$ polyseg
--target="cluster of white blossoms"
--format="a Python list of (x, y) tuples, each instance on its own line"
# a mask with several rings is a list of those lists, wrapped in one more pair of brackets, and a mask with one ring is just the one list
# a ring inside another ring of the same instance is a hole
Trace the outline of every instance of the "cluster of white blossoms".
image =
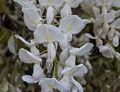
[[(88, 41), (81, 46), (77, 48), (72, 46), (71, 41), (76, 38), (74, 38), (76, 34), (80, 33), (85, 28), (87, 23), (93, 23), (94, 25), (94, 31), (93, 29), (94, 36), (93, 36), (89, 33), (85, 33), (83, 38), (81, 39), (85, 40), (85, 38), (89, 40), (89, 39), (93, 39), (96, 41), (96, 45), (99, 49), (99, 50), (102, 54), (104, 56), (108, 58), (114, 58), (114, 56), (120, 56), (120, 54), (114, 50), (113, 46), (116, 47), (119, 45), (119, 41), (120, 33), (117, 31), (120, 27), (120, 19), (116, 17), (120, 16), (120, 11), (116, 11), (112, 10), (112, 7), (120, 7), (120, 1), (118, 0), (37, 0), (13, 0), (18, 3), (22, 6), (22, 11), (24, 15), (24, 21), (26, 26), (32, 31), (33, 31), (33, 39), (30, 40), (30, 42), (27, 41), (23, 38), (18, 35), (15, 35), (15, 37), (25, 43), (28, 48), (30, 48), (30, 50), (29, 51), (23, 48), (22, 47), (19, 51), (19, 57), (20, 61), (21, 61), (28, 64), (33, 64), (33, 71), (32, 75), (23, 75), (22, 78), (25, 82), (30, 83), (38, 83), (41, 87), (41, 92), (51, 92), (55, 89), (59, 90), (61, 92), (83, 92), (83, 89), (81, 85), (74, 77), (78, 77), (83, 78), (84, 74), (86, 74), (88, 70), (86, 66), (90, 67), (89, 58), (90, 52), (93, 47), (93, 44)], [(72, 8), (77, 8), (80, 4), (82, 8), (85, 12), (86, 12), (92, 15), (92, 13), (94, 17), (89, 19), (82, 19), (77, 15), (73, 15), (72, 12)], [(76, 57), (78, 57), (82, 59), (84, 57), (86, 61), (86, 65), (82, 64), (83, 63), (76, 64)], [(47, 50), (41, 52), (38, 48), (39, 45), (43, 45)], [(47, 73), (52, 73), (57, 71), (57, 73), (53, 74), (54, 75), (48, 76), (45, 72), (45, 68), (47, 69)], [(57, 16), (60, 15), (59, 19), (58, 20)], [(42, 67), (44, 63), (45, 63), (45, 67)], [(56, 75), (58, 76), (56, 79)], [(106, 41), (107, 39), (107, 42), (103, 42)], [(45, 18), (42, 17), (45, 16)]]
[[(120, 27), (120, 17), (119, 19), (120, 13), (120, 9), (119, 11), (120, 5), (120, 0), (83, 0), (82, 4), (81, 5), (83, 10), (88, 13), (94, 16), (93, 19), (94, 28), (93, 30), (94, 36), (93, 36), (90, 34), (86, 33), (86, 36), (90, 39), (95, 39), (96, 43), (96, 45), (99, 49), (99, 53), (100, 51), (104, 57), (109, 58), (115, 58), (115, 57), (119, 59), (120, 59), (120, 53), (116, 51), (115, 50), (114, 48), (119, 46), (119, 41), (120, 35), (119, 31)], [(112, 9), (114, 8), (119, 8), (117, 9)]]

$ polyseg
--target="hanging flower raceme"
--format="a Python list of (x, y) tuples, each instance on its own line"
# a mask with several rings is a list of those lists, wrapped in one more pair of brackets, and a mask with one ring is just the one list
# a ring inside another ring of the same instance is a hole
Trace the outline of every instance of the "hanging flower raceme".
[(45, 24), (40, 26), (39, 26), (34, 33), (34, 36), (36, 43), (41, 44), (43, 43), (47, 43), (47, 48), (48, 54), (47, 52), (48, 56), (47, 61), (47, 66), (50, 71), (52, 67), (51, 66), (56, 56), (56, 49), (54, 43), (54, 42), (58, 42), (62, 40), (63, 39), (63, 35), (61, 31), (56, 27), (52, 25)]
[[(103, 40), (105, 40), (107, 36), (116, 48), (119, 44), (119, 39), (120, 35), (117, 29), (119, 29), (119, 19), (115, 19), (120, 15), (120, 10), (119, 12), (113, 11), (111, 11), (111, 7), (116, 6), (119, 4), (113, 3), (113, 0), (13, 0), (15, 1), (22, 6), (23, 15), (25, 24), (30, 30), (35, 31), (33, 32), (33, 36), (34, 38), (29, 42), (27, 41), (23, 38), (21, 36), (15, 35), (15, 37), (23, 42), (30, 50), (29, 52), (28, 50), (21, 48), (19, 51), (19, 59), (24, 63), (30, 64), (34, 64), (33, 66), (33, 70), (32, 75), (23, 75), (22, 78), (25, 82), (30, 83), (38, 83), (41, 87), (41, 92), (54, 92), (54, 90), (57, 90), (61, 92), (82, 92), (84, 91), (81, 85), (75, 78), (75, 77), (83, 79), (84, 75), (88, 72), (87, 68), (83, 63), (81, 64), (83, 57), (84, 59), (84, 64), (85, 64), (91, 68), (91, 66), (89, 62), (89, 58), (90, 52), (93, 47), (93, 45), (88, 38), (96, 40), (99, 50), (102, 54), (104, 56), (108, 58), (112, 58), (120, 56), (119, 53), (114, 50), (110, 44), (107, 44), (103, 45)], [(78, 16), (76, 15), (72, 15), (72, 8), (77, 8), (80, 4), (88, 14), (91, 9), (94, 11), (90, 11), (94, 14), (95, 18), (86, 19), (82, 19)], [(80, 35), (86, 37), (87, 41), (82, 40), (83, 44), (81, 41), (82, 37), (78, 38), (78, 40), (76, 34), (79, 34), (85, 27), (87, 23), (93, 23), (95, 24), (94, 29), (94, 34), (93, 36), (91, 35), (92, 31), (89, 31), (91, 32)], [(47, 53), (43, 51), (44, 52), (40, 52), (40, 51), (38, 47), (42, 45), (41, 44), (47, 49)], [(74, 47), (71, 45), (74, 44), (74, 39), (77, 39), (79, 43), (79, 49), (78, 46)], [(80, 60), (79, 64), (76, 64), (77, 56)], [(60, 14), (59, 19), (55, 18), (56, 14)], [(43, 18), (45, 14), (46, 21), (43, 21)], [(55, 22), (58, 24), (57, 26), (53, 25)], [(44, 60), (46, 60), (46, 65), (44, 64)], [(45, 68), (45, 71), (47, 67), (47, 72), (44, 71)], [(41, 56), (41, 53), (42, 53), (43, 56)], [(72, 44), (72, 40), (73, 38), (73, 42)], [(48, 74), (44, 74), (44, 72), (46, 73)], [(59, 47), (60, 44), (60, 49)]]

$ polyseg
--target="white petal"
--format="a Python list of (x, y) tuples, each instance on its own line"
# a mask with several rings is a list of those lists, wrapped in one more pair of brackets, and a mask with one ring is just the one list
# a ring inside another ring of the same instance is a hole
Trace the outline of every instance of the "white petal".
[(120, 15), (120, 10), (115, 11), (111, 10), (112, 12), (113, 14), (114, 12), (115, 17), (119, 17)]
[(36, 56), (30, 52), (22, 48), (21, 48), (19, 52), (19, 57), (22, 62), (27, 63), (38, 63), (38, 64), (42, 62), (41, 58), (40, 58)]
[(101, 52), (104, 57), (109, 58), (114, 58), (115, 52), (111, 46), (104, 45), (106, 46), (100, 46), (99, 49), (100, 53)]
[(78, 7), (83, 0), (64, 0), (73, 8), (74, 8)]
[[(63, 86), (61, 82), (60, 82), (54, 78), (45, 78), (41, 80), (40, 79), (39, 85), (41, 85), (43, 91), (43, 89), (48, 89), (46, 88), (50, 89), (54, 89), (52, 88), (57, 89), (61, 92), (67, 92), (65, 87)], [(44, 92), (46, 92), (45, 90)]]
[(33, 73), (32, 76), (34, 80), (38, 81), (44, 76), (43, 71), (43, 70), (39, 64), (35, 64), (33, 69)]
[(68, 57), (69, 53), (68, 48), (64, 49), (60, 54), (60, 60), (63, 64), (65, 62)]
[(54, 42), (55, 49), (57, 50), (58, 46), (58, 43), (56, 42)]
[(100, 35), (100, 38), (105, 39), (106, 39), (107, 33), (108, 35), (109, 28), (109, 24), (108, 23), (104, 23), (103, 26), (102, 31)]
[(103, 41), (99, 38), (97, 38), (96, 41), (96, 46), (98, 47), (103, 45)]
[(53, 85), (55, 89), (57, 89), (61, 92), (67, 92), (67, 88), (64, 87), (62, 83), (54, 78), (52, 80), (54, 81), (54, 85)]
[(18, 35), (15, 35), (16, 38), (20, 40), (24, 43), (29, 47), (33, 45), (34, 43), (27, 42), (25, 39)]
[(85, 64), (88, 68), (88, 69), (92, 70), (92, 66), (89, 60), (88, 59), (85, 63)]
[(96, 18), (99, 14), (100, 16), (100, 9), (99, 8), (94, 6), (92, 9), (93, 9), (93, 12)]
[(67, 33), (76, 34), (82, 31), (82, 30), (85, 26), (85, 25), (81, 18), (76, 15), (71, 15), (67, 16), (60, 20), (60, 24), (59, 27), (63, 32)]
[(85, 66), (82, 64), (69, 68), (67, 68), (62, 71), (62, 74), (69, 76), (79, 77), (83, 77), (85, 73), (86, 74), (87, 73), (87, 69), (86, 66)]
[(67, 33), (67, 40), (69, 43), (72, 39), (72, 34), (71, 33)]
[(61, 10), (61, 16), (62, 18), (66, 16), (73, 14), (72, 13), (71, 7), (70, 7), (66, 2), (64, 6)]
[(117, 33), (113, 39), (113, 45), (116, 47), (118, 47), (119, 43), (119, 37), (120, 37)]
[(97, 16), (96, 18), (96, 22), (101, 23), (107, 22), (108, 23), (112, 22), (115, 18), (115, 17), (114, 13), (109, 13), (105, 14), (102, 14)]
[(71, 86), (72, 86), (70, 82), (70, 77), (65, 75), (64, 75), (60, 81), (63, 85), (65, 87), (69, 90), (69, 91), (66, 92), (70, 92), (70, 90)]
[(41, 5), (46, 7), (47, 6), (52, 7), (50, 6), (61, 7), (62, 3), (63, 5), (63, 0), (39, 0), (39, 2)]
[(95, 37), (88, 33), (84, 33), (86, 34), (84, 35), (90, 39), (97, 39), (99, 37)]
[(30, 49), (31, 51), (34, 55), (39, 56), (40, 54), (39, 50), (36, 48), (35, 41), (33, 40), (31, 40), (31, 43), (27, 42), (25, 39), (18, 35), (15, 35), (16, 38), (20, 40), (24, 43), (26, 44), (24, 45), (27, 45)]
[(120, 8), (120, 1), (118, 0), (113, 0), (112, 6), (114, 6)]
[(72, 77), (71, 80), (73, 84), (77, 87), (78, 91), (76, 92), (83, 92), (83, 89), (80, 83), (78, 82)]
[(56, 27), (52, 25), (49, 25), (46, 24), (39, 26), (34, 33), (34, 37), (36, 42), (39, 43), (48, 42), (61, 41), (63, 39), (63, 35), (61, 31)]
[(47, 14), (46, 15), (47, 19), (47, 23), (50, 24), (53, 22), (54, 18), (54, 11), (52, 7), (48, 7), (47, 10)]
[(36, 83), (38, 81), (36, 81), (31, 77), (33, 76), (25, 75), (23, 77), (22, 75), (22, 80), (28, 83)]
[(74, 67), (75, 66), (76, 56), (71, 54), (70, 55), (66, 61), (65, 60), (65, 65), (68, 67)]
[(120, 29), (120, 18), (119, 18), (115, 20), (110, 26), (113, 28), (115, 28)]
[(111, 5), (113, 0), (95, 0), (95, 1), (97, 5), (98, 6), (107, 5)]
[(79, 48), (72, 48), (70, 51), (70, 53), (80, 56), (82, 56), (89, 53), (92, 48), (93, 48), (93, 44), (91, 43), (86, 43), (86, 44)]
[(33, 4), (34, 3), (29, 0), (13, 0), (22, 6), (22, 8), (27, 8), (36, 9), (35, 5)]
[(42, 24), (41, 20), (43, 19), (41, 17), (37, 10), (33, 9), (23, 8), (22, 10), (24, 14), (24, 21), (27, 27), (31, 30), (35, 30), (36, 29), (38, 24)]
[(59, 44), (62, 50), (67, 48), (68, 46), (68, 35), (67, 34), (63, 34), (63, 38), (60, 42), (59, 40)]
[(108, 39), (111, 41), (113, 38), (115, 33), (115, 29), (113, 28), (111, 28), (107, 34)]
[(48, 58), (46, 62), (47, 62), (47, 67), (49, 71), (52, 69), (53, 62), (56, 57), (56, 49), (53, 43), (49, 43), (47, 47)]
[(40, 52), (39, 51), (35, 45), (33, 45), (32, 47), (31, 45), (30, 51), (31, 49), (31, 53), (32, 53), (36, 56), (40, 56)]

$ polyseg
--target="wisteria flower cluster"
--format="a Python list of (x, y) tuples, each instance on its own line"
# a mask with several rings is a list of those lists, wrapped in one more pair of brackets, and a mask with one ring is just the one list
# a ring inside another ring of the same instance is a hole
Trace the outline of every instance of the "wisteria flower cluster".
[[(112, 59), (116, 57), (119, 59), (120, 53), (116, 51), (115, 50), (114, 48), (119, 46), (119, 39), (120, 35), (119, 31), (120, 27), (120, 17), (119, 19), (120, 13), (120, 9), (119, 11), (120, 5), (120, 1), (118, 0), (84, 0), (81, 6), (82, 6), (82, 9), (86, 12), (90, 14), (92, 13), (93, 17), (94, 15), (93, 20), (94, 27), (93, 31), (94, 35), (93, 37), (91, 34), (86, 33), (86, 36), (90, 39), (95, 39), (96, 43), (96, 45), (101, 53), (102, 53), (103, 56), (107, 58), (112, 58)], [(114, 8), (119, 8), (117, 9), (112, 9)], [(84, 7), (87, 6), (89, 7)]]
[[(25, 39), (18, 35), (15, 35), (15, 37), (23, 42), (30, 49), (28, 50), (21, 48), (19, 51), (19, 57), (20, 61), (21, 61), (28, 64), (33, 64), (33, 71), (32, 75), (23, 75), (22, 77), (23, 81), (27, 82), (28, 83), (37, 83), (39, 84), (41, 88), (41, 92), (53, 92), (55, 88), (61, 92), (83, 92), (84, 90), (81, 85), (75, 78), (77, 77), (82, 79), (84, 75), (88, 72), (88, 68), (92, 69), (91, 68), (91, 66), (89, 62), (89, 58), (90, 52), (94, 46), (93, 43), (90, 43), (90, 39), (95, 40), (96, 44), (95, 45), (99, 50), (100, 53), (104, 56), (108, 58), (120, 57), (120, 53), (114, 50), (114, 46), (115, 47), (119, 46), (119, 40), (120, 34), (117, 29), (120, 29), (120, 20), (118, 17), (120, 14), (120, 10), (115, 11), (111, 8), (116, 7), (120, 8), (120, 1), (118, 0), (37, 0), (13, 0), (22, 6), (22, 10), (24, 19), (24, 23), (33, 34), (33, 39), (30, 40), (30, 42), (26, 41)], [(91, 23), (95, 26), (93, 31), (91, 30), (93, 34), (89, 33), (85, 33), (81, 35), (82, 42), (84, 42), (85, 43), (81, 45), (77, 47), (76, 47), (72, 45), (72, 40), (75, 39), (77, 34), (80, 34), (89, 23)], [(77, 8), (80, 5), (83, 10), (87, 13), (91, 15), (91, 18), (87, 19), (83, 19), (77, 15), (74, 15), (72, 11), (73, 8)], [(78, 56), (82, 62), (82, 58), (84, 58), (86, 63), (82, 63), (76, 61)], [(47, 50), (43, 51), (40, 51), (39, 46), (41, 45)]]

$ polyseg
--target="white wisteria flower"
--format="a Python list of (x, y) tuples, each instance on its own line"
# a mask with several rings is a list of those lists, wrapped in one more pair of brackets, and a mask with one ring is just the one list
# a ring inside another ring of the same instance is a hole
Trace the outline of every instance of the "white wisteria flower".
[(72, 48), (70, 51), (70, 53), (78, 56), (82, 56), (88, 54), (90, 54), (90, 52), (94, 45), (91, 43), (86, 43), (86, 44), (79, 48)]
[(47, 52), (48, 56), (47, 63), (48, 65), (49, 68), (53, 68), (52, 67), (49, 67), (50, 65), (51, 66), (52, 63), (56, 56), (56, 49), (54, 43), (54, 42), (58, 42), (62, 40), (63, 39), (63, 35), (61, 31), (56, 27), (52, 25), (45, 24), (40, 26), (39, 26), (34, 33), (34, 36), (36, 43), (42, 44), (43, 43), (49, 43), (47, 44), (47, 48), (48, 54)]
[[(82, 64), (80, 64), (76, 66), (75, 65), (72, 67), (65, 67), (65, 68), (62, 72), (63, 75), (70, 76), (79, 77), (83, 77), (85, 73), (86, 75), (87, 72), (87, 68)], [(72, 63), (72, 60), (71, 61)], [(73, 62), (74, 62), (74, 61), (73, 60)]]
[(118, 47), (119, 45), (119, 43), (120, 33), (116, 31), (115, 34), (114, 38), (113, 36), (113, 41), (112, 42), (114, 46), (114, 47)]
[(54, 78), (43, 78), (43, 79), (39, 81), (39, 85), (41, 86), (41, 92), (53, 92), (53, 89), (56, 89), (60, 91), (61, 92), (70, 92), (66, 90), (68, 89), (66, 88), (65, 87), (60, 81), (59, 81)]
[(62, 9), (61, 10), (61, 17), (63, 18), (64, 17), (72, 14), (72, 9), (70, 8), (74, 8), (78, 7), (83, 0), (64, 0), (65, 3)]
[(47, 9), (46, 15), (47, 23), (50, 24), (53, 22), (54, 18), (54, 17), (57, 13), (56, 14), (56, 9), (59, 9), (63, 4), (63, 0), (39, 0), (39, 2), (41, 5), (42, 6)]
[(61, 10), (61, 16), (62, 18), (69, 15), (72, 15), (72, 11), (70, 6), (66, 3), (65, 4)]
[(31, 63), (40, 64), (42, 61), (43, 60), (39, 57), (30, 52), (25, 49), (21, 48), (19, 51), (19, 57), (22, 62), (30, 64), (28, 63)]
[(25, 39), (18, 35), (15, 35), (16, 38), (20, 40), (24, 43), (25, 43), (26, 46), (30, 48), (31, 53), (32, 53), (37, 56), (40, 56), (40, 52), (37, 48), (36, 45), (36, 41), (35, 43), (34, 39), (29, 42), (28, 43)]
[(91, 21), (82, 19), (76, 15), (70, 15), (68, 16), (67, 16), (63, 18), (60, 20), (60, 24), (59, 27), (64, 34), (64, 36), (63, 40), (60, 41), (60, 44), (61, 48), (67, 48), (65, 47), (69, 44), (67, 43), (72, 40), (72, 36), (73, 34), (77, 34), (81, 32), (84, 27), (85, 27), (87, 23), (91, 23), (89, 22)]
[(25, 24), (30, 30), (34, 31), (36, 28), (38, 24), (42, 24), (42, 20), (43, 20), (40, 15), (41, 15), (41, 9), (36, 7), (36, 6), (32, 1), (26, 0), (14, 0), (22, 6), (22, 10), (24, 15), (24, 20)]
[[(60, 80), (63, 84), (69, 91), (72, 90), (72, 91), (70, 92), (75, 92), (73, 90), (76, 90), (78, 92), (83, 92), (83, 89), (81, 85), (79, 85), (81, 84), (77, 82), (73, 77), (83, 77), (85, 73), (86, 75), (87, 71), (87, 68), (82, 64), (76, 66), (69, 68), (71, 67), (66, 67), (62, 72), (63, 76), (64, 77)], [(75, 89), (71, 89), (74, 88), (75, 87)]]
[[(81, 48), (70, 47), (63, 50), (60, 55), (60, 61), (63, 62), (68, 61), (68, 65), (69, 63), (70, 65), (71, 66), (75, 66), (75, 62), (76, 56), (82, 56), (89, 55), (92, 48), (93, 48), (93, 44), (91, 43), (86, 43), (86, 44), (80, 47)], [(72, 65), (72, 64), (73, 64), (74, 65)]]
[(79, 6), (82, 1), (85, 1), (83, 0), (64, 0), (65, 2), (69, 4), (72, 8), (75, 8)]
[[(77, 68), (78, 70), (79, 65), (76, 66), (75, 61), (76, 63), (76, 56), (84, 56), (88, 55), (93, 47), (93, 44), (91, 43), (86, 43), (86, 44), (79, 48), (72, 48), (74, 47), (70, 48), (67, 48), (61, 52), (60, 57), (60, 61), (65, 64), (64, 70), (62, 67), (61, 70), (59, 72), (60, 76), (62, 74), (64, 74), (64, 72), (69, 70), (72, 72), (72, 69), (74, 72), (74, 67), (76, 69)], [(78, 71), (80, 71), (79, 69)], [(67, 73), (69, 72), (65, 72)]]
[(23, 8), (36, 9), (36, 7), (34, 3), (32, 1), (28, 0), (13, 0), (22, 6), (22, 8)]
[(118, 0), (95, 0), (97, 5), (100, 6), (105, 6), (105, 4), (108, 8), (113, 7), (120, 7), (120, 1)]
[(36, 83), (40, 81), (41, 79), (45, 77), (44, 72), (43, 74), (43, 70), (40, 65), (41, 64), (34, 64), (32, 77), (31, 75), (23, 75), (22, 77), (23, 81), (27, 82), (28, 83)]
[(102, 54), (104, 57), (109, 58), (114, 58), (115, 54), (115, 50), (108, 44), (107, 44), (103, 46), (99, 46), (99, 50)]
[(24, 14), (24, 20), (25, 24), (30, 30), (34, 31), (37, 27), (37, 26), (42, 24), (42, 20), (43, 20), (38, 12), (38, 10), (36, 9), (32, 9), (28, 8), (30, 9), (26, 8), (22, 8), (22, 10)]

